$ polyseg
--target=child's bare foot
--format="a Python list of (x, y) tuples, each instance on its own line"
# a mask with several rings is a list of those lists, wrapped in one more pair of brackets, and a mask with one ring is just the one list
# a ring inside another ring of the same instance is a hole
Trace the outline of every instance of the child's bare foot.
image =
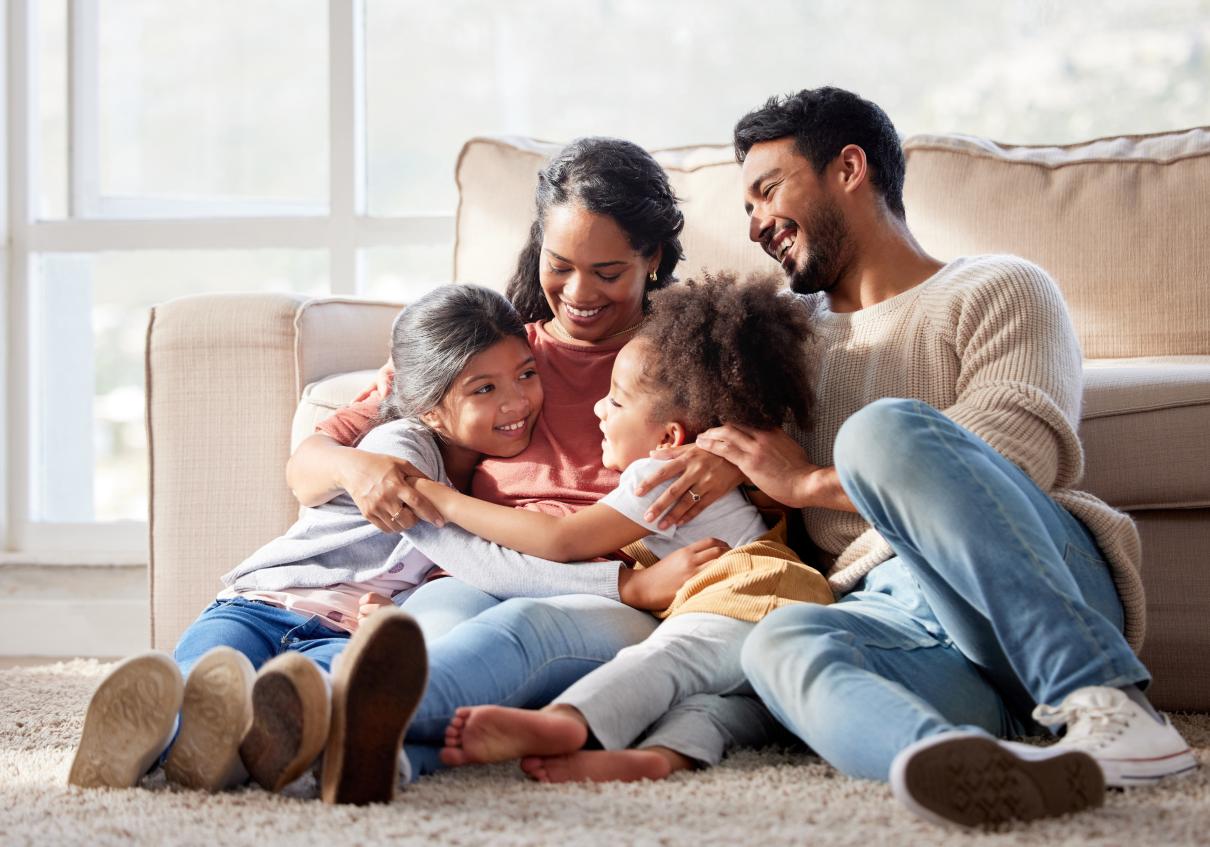
[(587, 740), (587, 727), (574, 717), (553, 711), (537, 711), (493, 706), (459, 707), (446, 730), (445, 745), (440, 754), (441, 760), (448, 766), (506, 761), (528, 755), (550, 756), (579, 750)]
[(657, 780), (666, 778), (675, 770), (681, 769), (659, 752), (649, 749), (641, 750), (593, 751), (580, 750), (570, 754), (546, 757), (527, 757), (522, 760), (521, 767), (531, 778), (544, 783), (634, 781), (646, 779)]

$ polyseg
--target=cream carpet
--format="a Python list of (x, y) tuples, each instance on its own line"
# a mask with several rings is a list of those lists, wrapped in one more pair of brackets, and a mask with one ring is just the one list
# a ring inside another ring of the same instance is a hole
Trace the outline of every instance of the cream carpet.
[(60, 664), (0, 671), (0, 844), (294, 845), (320, 843), (334, 847), (384, 843), (404, 845), (662, 845), (735, 845), (827, 847), (834, 845), (1131, 845), (1210, 845), (1210, 715), (1173, 716), (1178, 726), (1197, 749), (1203, 767), (1192, 776), (1154, 788), (1110, 793), (1103, 810), (987, 834), (939, 828), (918, 821), (894, 802), (886, 786), (843, 777), (805, 753), (740, 752), (712, 771), (680, 775), (662, 783), (584, 786), (544, 786), (530, 782), (514, 767), (469, 768), (429, 778), (403, 791), (392, 806), (326, 807), (316, 800), (315, 783), (309, 776), (278, 796), (254, 787), (212, 796), (168, 787), (157, 773), (136, 790), (83, 790), (66, 787), (65, 778), (90, 693), (111, 665), (79, 659)]

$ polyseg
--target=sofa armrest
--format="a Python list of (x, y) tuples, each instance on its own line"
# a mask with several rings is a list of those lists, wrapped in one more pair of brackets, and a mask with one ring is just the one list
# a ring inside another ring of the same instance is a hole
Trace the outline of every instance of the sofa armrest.
[(150, 471), (150, 577), (151, 645), (168, 650), (220, 588), (219, 576), (290, 525), (297, 515), (297, 504), (286, 485), (284, 470), (291, 446), (291, 425), (303, 386), (331, 373), (379, 367), (387, 356), (390, 327), (400, 304), (338, 299), (311, 300), (290, 294), (228, 294), (185, 297), (152, 308), (146, 346), (147, 425)]

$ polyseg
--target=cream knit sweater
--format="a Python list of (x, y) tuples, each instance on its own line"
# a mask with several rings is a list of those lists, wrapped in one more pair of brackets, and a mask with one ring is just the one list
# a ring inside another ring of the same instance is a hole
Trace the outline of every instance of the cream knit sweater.
[[(815, 390), (813, 424), (809, 431), (790, 429), (815, 464), (833, 465), (832, 446), (840, 426), (851, 415), (877, 398), (896, 397), (923, 400), (978, 436), (1018, 466), (1092, 532), (1108, 561), (1125, 611), (1125, 636), (1137, 652), (1146, 626), (1139, 537), (1131, 519), (1091, 495), (1074, 490), (1083, 473), (1083, 452), (1077, 435), (1082, 391), (1082, 360), (1076, 336), (1060, 292), (1045, 270), (1012, 255), (956, 259), (923, 283), (888, 300), (853, 313), (832, 313), (823, 295), (814, 296), (814, 336), (808, 348)], [(802, 513), (812, 540), (834, 560), (827, 571), (830, 585), (839, 594), (851, 591), (865, 574), (894, 554), (884, 539), (857, 514), (808, 507)]]

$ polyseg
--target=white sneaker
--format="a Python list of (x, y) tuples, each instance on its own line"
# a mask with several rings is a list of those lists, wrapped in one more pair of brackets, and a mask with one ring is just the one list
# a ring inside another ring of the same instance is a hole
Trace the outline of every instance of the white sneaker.
[(1092, 757), (1079, 751), (1040, 748), (996, 739), (986, 734), (956, 730), (924, 738), (901, 751), (891, 764), (890, 781), (894, 796), (915, 815), (934, 823), (984, 828), (1009, 821), (1026, 821), (1063, 815), (1102, 805), (1105, 787), (1103, 774)]
[(1051, 748), (1085, 752), (1094, 757), (1104, 772), (1106, 784), (1119, 787), (1152, 783), (1164, 777), (1190, 773), (1198, 767), (1197, 760), (1186, 742), (1164, 715), (1160, 723), (1120, 689), (1108, 687), (1085, 687), (1070, 693), (1058, 707), (1039, 705), (1033, 712), (1034, 719), (1048, 727), (1066, 726), (1066, 735)]

